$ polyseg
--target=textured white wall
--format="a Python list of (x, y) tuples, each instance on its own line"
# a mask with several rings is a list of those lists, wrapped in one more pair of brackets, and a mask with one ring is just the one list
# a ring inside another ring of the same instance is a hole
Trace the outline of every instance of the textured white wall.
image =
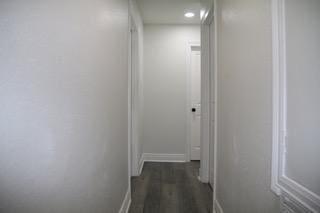
[(186, 109), (187, 105), (186, 96), (187, 86), (186, 88), (187, 77), (186, 72), (187, 68), (186, 59), (186, 47), (188, 42), (193, 41), (200, 41), (200, 27), (196, 25), (145, 25), (144, 44), (145, 53), (144, 60), (144, 103), (143, 126), (143, 151), (146, 153), (158, 153), (181, 154), (185, 154), (186, 150)]
[(48, 0), (38, 1), (34, 0), (28, 1), (6, 0), (0, 2), (0, 137), (0, 212), (28, 213), (65, 212), (71, 213), (88, 212), (104, 212), (117, 213), (128, 188), (127, 109), (128, 90), (127, 85), (127, 48), (128, 6), (126, 0), (82, 0), (52, 1)]
[(218, 0), (217, 10), (218, 32), (218, 127), (218, 135), (217, 198), (225, 213), (275, 213), (280, 211), (278, 197), (270, 191), (271, 177), (272, 126), (272, 89), (271, 10), (271, 2), (267, 0), (254, 1), (248, 0)]

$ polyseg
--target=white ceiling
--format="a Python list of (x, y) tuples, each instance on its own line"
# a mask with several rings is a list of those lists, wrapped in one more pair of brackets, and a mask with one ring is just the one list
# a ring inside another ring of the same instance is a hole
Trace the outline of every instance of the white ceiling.
[[(137, 0), (137, 1), (144, 23), (148, 24), (152, 23), (153, 24), (200, 24), (200, 0)], [(187, 12), (191, 12), (195, 13), (195, 17), (191, 18), (187, 18), (183, 15)]]

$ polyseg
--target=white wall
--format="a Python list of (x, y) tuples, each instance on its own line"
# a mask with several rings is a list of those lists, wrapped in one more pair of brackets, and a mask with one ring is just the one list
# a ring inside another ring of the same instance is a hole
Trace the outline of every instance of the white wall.
[(218, 158), (217, 175), (217, 198), (225, 213), (273, 213), (280, 212), (278, 197), (270, 190), (271, 182), (272, 125), (272, 81), (271, 4), (269, 0), (252, 1), (244, 0), (218, 0), (217, 10), (218, 32), (218, 103), (218, 128), (217, 132), (218, 142), (217, 152)]
[(128, 99), (127, 74), (128, 5), (126, 0), (82, 0), (52, 1), (48, 0), (38, 1), (33, 0), (29, 1), (6, 0), (0, 2), (0, 137), (0, 212), (28, 213), (63, 212), (73, 213), (86, 212), (118, 212), (128, 187), (127, 110)]
[(186, 124), (187, 90), (186, 81), (187, 76), (186, 49), (187, 43), (191, 41), (200, 41), (200, 27), (196, 25), (150, 25), (144, 26), (144, 47), (145, 51), (144, 60), (144, 103), (143, 126), (143, 152), (150, 153), (186, 154)]

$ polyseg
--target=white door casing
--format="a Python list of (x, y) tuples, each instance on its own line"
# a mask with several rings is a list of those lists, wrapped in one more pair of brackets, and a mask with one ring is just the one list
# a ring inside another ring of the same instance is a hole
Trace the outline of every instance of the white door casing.
[(217, 114), (217, 75), (218, 71), (217, 60), (217, 19), (214, 14), (217, 14), (217, 4), (216, 0), (212, 0), (202, 11), (201, 26), (201, 39), (202, 63), (201, 67), (202, 77), (202, 104), (201, 148), (202, 146), (201, 155), (201, 159), (200, 180), (205, 183), (209, 182), (213, 189), (213, 212), (223, 212), (217, 198), (216, 194), (217, 170), (217, 127), (218, 123)]
[(209, 114), (210, 120), (210, 127), (209, 156), (209, 182), (212, 187), (213, 187), (214, 183), (214, 170), (215, 156), (214, 151), (215, 153), (215, 147), (214, 140), (215, 136), (216, 120), (215, 116), (216, 100), (215, 102), (216, 96), (216, 84), (215, 63), (215, 24), (213, 19), (211, 19), (211, 21), (209, 25), (209, 38), (210, 48), (209, 52), (210, 62), (210, 90), (209, 94), (210, 98), (210, 110)]
[(191, 115), (191, 144), (190, 142), (191, 147), (190, 148), (191, 152), (190, 159), (193, 160), (200, 160), (200, 133), (201, 111), (201, 56), (200, 47), (195, 47), (194, 45), (191, 49), (191, 64), (190, 62), (191, 67), (190, 72), (191, 70), (191, 94), (190, 92), (191, 98), (190, 97), (191, 103), (191, 107), (190, 111)]
[(130, 58), (129, 65), (129, 118), (130, 116), (129, 123), (129, 134), (130, 152), (131, 150), (130, 157), (130, 170), (131, 176), (138, 176), (139, 174), (138, 144), (139, 134), (138, 132), (139, 122), (138, 118), (139, 114), (138, 109), (139, 111), (139, 95), (138, 97), (139, 91), (139, 67), (138, 62), (139, 64), (138, 40), (138, 33), (136, 25), (132, 16), (130, 16), (130, 36), (129, 41), (130, 45), (129, 50), (130, 48), (129, 57)]

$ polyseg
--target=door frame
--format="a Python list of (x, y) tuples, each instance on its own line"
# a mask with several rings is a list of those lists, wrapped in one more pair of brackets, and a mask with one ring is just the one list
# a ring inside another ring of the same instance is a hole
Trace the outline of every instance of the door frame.
[[(209, 134), (210, 142), (209, 147), (210, 151), (209, 158), (209, 182), (213, 188), (214, 185), (216, 162), (215, 156), (217, 156), (216, 151), (217, 150), (216, 145), (217, 138), (216, 137), (217, 127), (216, 123), (217, 119), (217, 60), (216, 55), (217, 57), (217, 52), (216, 46), (217, 40), (215, 20), (212, 12), (210, 15), (208, 27), (209, 31), (209, 50), (210, 56), (209, 54), (210, 59), (209, 64), (210, 62), (210, 84), (209, 101), (209, 105), (210, 127), (209, 125), (210, 130)], [(213, 31), (213, 36), (211, 33), (211, 28)], [(211, 160), (213, 160), (213, 165), (211, 165)]]
[[(211, 138), (212, 132), (210, 129), (211, 117), (213, 116), (216, 118), (217, 89), (217, 79), (215, 76), (214, 88), (215, 86), (215, 99), (213, 103), (210, 99), (211, 89), (211, 77), (212, 75), (216, 76), (216, 67), (217, 63), (216, 54), (216, 47), (213, 51), (215, 56), (215, 62), (214, 60), (215, 67), (212, 68), (210, 59), (212, 50), (210, 50), (210, 24), (213, 23), (216, 29), (216, 22), (214, 18), (214, 11), (213, 7), (204, 12), (204, 16), (201, 22), (201, 81), (201, 111), (202, 115), (201, 120), (201, 154), (200, 179), (202, 182), (209, 183), (210, 165), (210, 141), (214, 141), (214, 182), (213, 186), (214, 196), (215, 198), (216, 176), (216, 162), (217, 164), (216, 155), (216, 135), (217, 137), (216, 131), (217, 121), (216, 119), (214, 131), (213, 129), (214, 138)], [(214, 103), (214, 112), (211, 112), (211, 107)], [(216, 39), (215, 41), (215, 47), (216, 45)]]
[(131, 89), (132, 83), (131, 85), (132, 77), (132, 66), (131, 47), (132, 43), (131, 34), (131, 26), (132, 18), (130, 14), (129, 13), (128, 20), (128, 42), (127, 40), (128, 48), (128, 74), (128, 110), (128, 132), (127, 130), (128, 137), (127, 135), (128, 143), (128, 190), (130, 194), (130, 200), (131, 198), (131, 178), (132, 164), (131, 166), (132, 158), (131, 148), (132, 146), (132, 136), (131, 138), (132, 130), (132, 100), (131, 102), (132, 97), (131, 95), (132, 87)]
[(187, 120), (187, 134), (186, 153), (186, 162), (190, 162), (191, 158), (191, 133), (192, 129), (191, 125), (192, 117), (190, 111), (192, 103), (191, 102), (191, 76), (192, 69), (191, 68), (192, 63), (191, 59), (192, 55), (192, 49), (193, 47), (197, 47), (200, 48), (200, 53), (201, 51), (201, 42), (199, 41), (191, 41), (187, 43), (186, 51), (187, 79), (187, 84), (186, 82), (187, 88), (187, 106), (186, 110)]
[[(136, 80), (136, 76), (139, 71), (137, 67), (139, 67), (139, 56), (133, 58), (132, 55), (133, 46), (134, 44), (138, 53), (138, 32), (137, 25), (133, 16), (132, 11), (130, 11), (129, 16), (129, 34), (128, 38), (129, 42), (128, 47), (128, 77), (128, 135), (129, 151), (128, 149), (129, 178), (133, 176), (138, 176), (139, 174), (138, 144), (137, 137), (139, 133), (137, 128), (135, 122), (138, 117), (138, 113), (137, 104), (139, 102), (138, 94), (134, 95), (135, 90), (139, 86)], [(133, 41), (132, 33), (136, 33), (136, 39), (137, 40)]]
[[(218, 116), (217, 118), (218, 110), (218, 83), (217, 79), (218, 75), (218, 68), (217, 45), (218, 41), (217, 28), (217, 16), (214, 14), (217, 14), (217, 1), (213, 0), (213, 6), (202, 12), (203, 16), (201, 22), (201, 39), (202, 53), (201, 66), (204, 83), (202, 93), (205, 101), (202, 105), (206, 111), (201, 111), (206, 117), (202, 123), (204, 128), (202, 128), (202, 143), (206, 145), (208, 151), (205, 151), (208, 160), (207, 164), (201, 165), (203, 169), (201, 171), (202, 175), (201, 180), (204, 182), (209, 180), (210, 165), (209, 162), (209, 154), (210, 141), (213, 141), (214, 151), (214, 160), (213, 195), (213, 212), (222, 212), (221, 206), (217, 200), (217, 159), (218, 161), (217, 154), (218, 153), (217, 146), (217, 136)], [(214, 23), (214, 46), (214, 50), (210, 50), (210, 25)], [(210, 130), (210, 120), (212, 116), (214, 116), (215, 122), (214, 129)], [(211, 57), (210, 53), (214, 54), (214, 65), (212, 68), (210, 59)], [(214, 86), (212, 87), (210, 85), (210, 80), (213, 74), (214, 80)], [(210, 93), (212, 92), (214, 93), (214, 100), (210, 102)], [(214, 92), (210, 90), (214, 87)], [(212, 132), (213, 130), (213, 139), (212, 136)]]

